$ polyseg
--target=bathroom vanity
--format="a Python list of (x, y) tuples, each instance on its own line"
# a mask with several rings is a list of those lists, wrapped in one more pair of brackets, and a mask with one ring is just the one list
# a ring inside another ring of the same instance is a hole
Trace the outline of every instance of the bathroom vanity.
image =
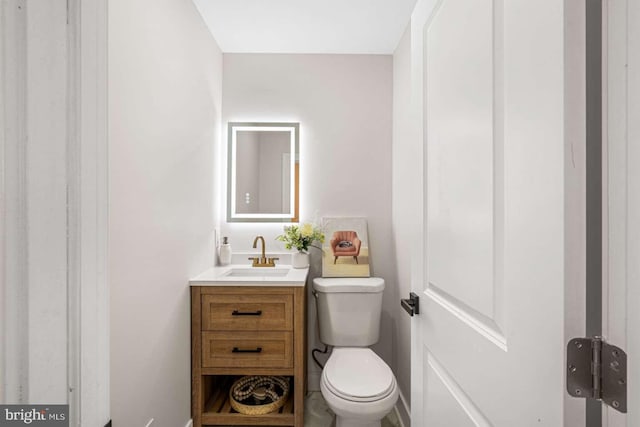
[[(308, 269), (293, 269), (288, 266), (254, 268), (233, 265), (225, 267), (215, 267), (191, 280), (192, 376), (192, 412), (193, 426), (240, 425), (303, 426), (304, 398), (306, 383), (306, 285)], [(288, 400), (278, 411), (264, 415), (247, 415), (236, 412), (230, 405), (229, 390), (233, 382), (244, 375), (277, 375), (289, 378), (290, 390)]]

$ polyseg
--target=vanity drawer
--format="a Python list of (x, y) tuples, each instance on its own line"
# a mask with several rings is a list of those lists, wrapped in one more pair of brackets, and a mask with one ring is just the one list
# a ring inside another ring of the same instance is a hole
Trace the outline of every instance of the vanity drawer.
[(242, 332), (236, 331), (230, 332), (223, 331), (219, 332), (202, 332), (202, 367), (262, 367), (289, 368), (293, 366), (292, 345), (292, 332)]
[(255, 330), (288, 331), (293, 330), (293, 294), (256, 295), (255, 292), (245, 294), (240, 292), (234, 294), (229, 293), (209, 294), (202, 295), (201, 307), (202, 319), (202, 330), (221, 331), (251, 331)]

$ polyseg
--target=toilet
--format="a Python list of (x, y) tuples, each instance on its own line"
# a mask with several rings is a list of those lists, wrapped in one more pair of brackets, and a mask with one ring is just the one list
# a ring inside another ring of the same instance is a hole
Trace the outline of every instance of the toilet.
[(323, 369), (320, 386), (322, 394), (328, 406), (336, 415), (336, 427), (380, 427), (382, 418), (392, 410), (398, 398), (398, 388), (395, 377), (388, 365), (368, 347), (377, 342), (379, 338), (382, 298), (385, 282), (380, 278), (315, 278), (312, 283), (318, 312), (318, 320), (320, 339), (323, 343), (335, 347)]

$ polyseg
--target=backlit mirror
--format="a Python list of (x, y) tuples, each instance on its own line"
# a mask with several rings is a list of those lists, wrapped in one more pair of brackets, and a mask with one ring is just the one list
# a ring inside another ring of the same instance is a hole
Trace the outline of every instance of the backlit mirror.
[(299, 146), (299, 123), (244, 123), (234, 122), (228, 124), (228, 213), (227, 218), (229, 222), (298, 222)]

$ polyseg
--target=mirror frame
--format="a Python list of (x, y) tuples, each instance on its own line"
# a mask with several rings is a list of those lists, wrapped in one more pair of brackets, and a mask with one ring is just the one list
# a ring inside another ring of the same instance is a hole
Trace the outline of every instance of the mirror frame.
[[(299, 122), (228, 122), (227, 180), (227, 222), (289, 222), (294, 223), (299, 221), (299, 126)], [(265, 131), (289, 131), (291, 136), (291, 169), (293, 173), (290, 194), (294, 197), (291, 201), (291, 213), (239, 213), (235, 212), (236, 202), (236, 193), (235, 189), (236, 177), (235, 169), (236, 161), (236, 135), (238, 131), (248, 131), (246, 130)]]

